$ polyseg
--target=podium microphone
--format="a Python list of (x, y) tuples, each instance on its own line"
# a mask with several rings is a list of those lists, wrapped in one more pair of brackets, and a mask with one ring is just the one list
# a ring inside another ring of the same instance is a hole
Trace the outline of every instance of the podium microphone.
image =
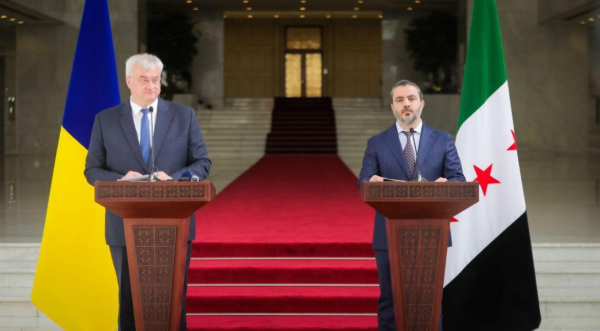
[(416, 161), (415, 161), (417, 168), (417, 174), (416, 178), (413, 178), (409, 181), (417, 181), (419, 182), (426, 181), (428, 180), (423, 177), (422, 176), (420, 166), (418, 160), (418, 149), (415, 138), (414, 139), (414, 134), (416, 131), (411, 126), (410, 131), (413, 139), (413, 143), (415, 147)]
[(154, 109), (151, 105), (148, 110), (151, 115), (150, 129), (151, 137), (151, 166), (149, 169), (149, 176), (148, 181), (154, 182), (157, 181), (155, 164), (154, 145), (154, 139), (153, 128), (154, 130), (153, 120), (154, 116), (153, 113)]

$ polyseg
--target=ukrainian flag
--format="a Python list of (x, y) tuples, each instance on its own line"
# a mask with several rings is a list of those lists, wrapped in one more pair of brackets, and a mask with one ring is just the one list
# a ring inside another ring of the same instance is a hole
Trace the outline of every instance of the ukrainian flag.
[(43, 237), (32, 293), (32, 301), (40, 310), (61, 327), (67, 330), (113, 330), (117, 329), (118, 287), (109, 249), (105, 242), (104, 231), (104, 209), (94, 202), (94, 188), (88, 184), (83, 174), (95, 115), (101, 110), (120, 104), (120, 99), (116, 67), (107, 0), (86, 0), (82, 18), (56, 156)]

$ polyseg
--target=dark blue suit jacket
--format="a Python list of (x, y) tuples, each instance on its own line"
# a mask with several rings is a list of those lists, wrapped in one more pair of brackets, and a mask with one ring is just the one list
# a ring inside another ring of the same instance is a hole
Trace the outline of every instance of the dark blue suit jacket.
[[(434, 181), (440, 177), (446, 178), (450, 181), (465, 181), (459, 157), (455, 146), (450, 134), (436, 130), (423, 123), (418, 150), (418, 161), (420, 165), (422, 176), (429, 181)], [(374, 175), (395, 179), (410, 180), (410, 176), (402, 149), (395, 122), (391, 127), (379, 134), (370, 138), (367, 145), (358, 182), (359, 188), (364, 181), (368, 181)], [(387, 241), (385, 217), (376, 211), (373, 238), (373, 249), (380, 250), (387, 250)]]
[[(84, 174), (88, 182), (93, 186), (95, 181), (114, 181), (121, 178), (129, 171), (136, 171), (144, 175), (149, 171), (144, 163), (133, 119), (131, 106), (129, 101), (115, 107), (102, 111), (96, 115), (87, 156)], [(189, 170), (202, 180), (208, 176), (211, 165), (194, 110), (186, 106), (158, 99), (158, 112), (154, 135), (154, 143), (155, 163), (159, 171), (163, 171), (175, 180), (179, 179), (185, 171)], [(122, 218), (106, 209), (106, 242), (110, 245), (125, 246), (124, 228)], [(190, 225), (189, 240), (193, 240), (195, 236), (195, 221), (192, 214)]]

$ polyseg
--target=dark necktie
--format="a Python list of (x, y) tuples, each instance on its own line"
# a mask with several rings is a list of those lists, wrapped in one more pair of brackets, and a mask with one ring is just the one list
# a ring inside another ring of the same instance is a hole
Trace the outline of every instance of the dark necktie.
[(415, 157), (411, 140), (411, 136), (412, 136), (411, 132), (403, 131), (401, 132), (406, 136), (407, 140), (404, 150), (404, 154), (407, 164), (410, 176), (412, 177), (414, 172), (415, 162)]
[(149, 161), (150, 153), (150, 137), (149, 128), (148, 113), (148, 109), (141, 109), (143, 115), (141, 123), (140, 138), (140, 145), (143, 158), (147, 167)]

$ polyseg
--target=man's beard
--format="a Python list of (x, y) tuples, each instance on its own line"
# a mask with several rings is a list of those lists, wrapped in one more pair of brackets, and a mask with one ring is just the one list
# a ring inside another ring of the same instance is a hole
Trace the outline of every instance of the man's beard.
[(412, 110), (412, 115), (408, 117), (404, 117), (402, 113), (398, 116), (395, 111), (394, 114), (398, 121), (402, 123), (402, 124), (409, 125), (413, 124), (419, 117), (420, 119), (420, 110)]

